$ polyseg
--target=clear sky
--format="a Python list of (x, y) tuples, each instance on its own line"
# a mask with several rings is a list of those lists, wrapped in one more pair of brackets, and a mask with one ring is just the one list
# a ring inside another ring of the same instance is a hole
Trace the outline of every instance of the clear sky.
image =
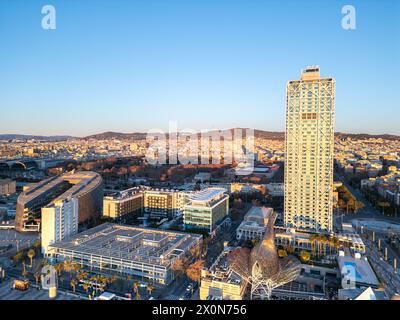
[[(179, 128), (207, 129), (237, 127), (251, 127), (269, 131), (285, 130), (285, 88), (287, 80), (299, 78), (301, 69), (310, 64), (320, 64), (322, 75), (336, 78), (336, 131), (400, 134), (399, 76), (400, 72), (400, 0), (366, 0), (362, 1), (310, 0), (274, 1), (260, 0), (46, 0), (0, 0), (0, 133), (41, 134), (67, 134), (82, 136), (105, 131), (134, 132), (157, 128), (167, 129), (169, 120), (177, 120)], [(341, 26), (341, 7), (351, 3), (356, 9), (356, 30), (344, 30)], [(56, 30), (42, 30), (41, 7), (50, 3), (56, 7)]]

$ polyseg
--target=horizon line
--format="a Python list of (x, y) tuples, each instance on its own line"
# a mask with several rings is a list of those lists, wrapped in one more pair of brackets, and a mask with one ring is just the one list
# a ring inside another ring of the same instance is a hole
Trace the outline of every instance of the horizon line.
[[(81, 138), (85, 138), (96, 135), (107, 133), (123, 134), (127, 135), (132, 134), (144, 134), (153, 129), (148, 129), (148, 131), (132, 131), (130, 132), (116, 131), (109, 130), (81, 136), (83, 135), (59, 134), (43, 134), (21, 133), (0, 133), (0, 136), (10, 135), (29, 136), (52, 137), (62, 137)], [(285, 133), (285, 130), (279, 131), (273, 131), (269, 130), (246, 127), (230, 127), (232, 128), (210, 129), (204, 129), (196, 130), (198, 134), (202, 132), (220, 131), (236, 129), (249, 129), (273, 133)], [(382, 136), (396, 136), (400, 137), (400, 132), (399, 134), (391, 133), (376, 133), (358, 132), (336, 131), (335, 130), (334, 134), (342, 134), (359, 135)], [(158, 128), (155, 130), (160, 130), (160, 132), (167, 133), (173, 133), (186, 132), (183, 130), (175, 132), (174, 131), (170, 132), (167, 130), (163, 130)]]

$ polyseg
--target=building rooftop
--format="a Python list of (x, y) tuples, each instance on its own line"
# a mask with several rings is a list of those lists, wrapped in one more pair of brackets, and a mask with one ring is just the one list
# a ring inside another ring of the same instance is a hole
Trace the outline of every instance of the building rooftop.
[(162, 230), (105, 223), (101, 225), (83, 232), (64, 241), (51, 245), (49, 250), (56, 248), (60, 250), (70, 251), (128, 261), (137, 261), (164, 266), (168, 266), (179, 256), (201, 240), (202, 236), (194, 234)]
[(142, 187), (132, 187), (134, 188), (127, 189), (119, 192), (115, 192), (105, 197), (106, 199), (115, 200), (123, 200), (128, 199), (136, 195), (141, 194), (142, 194), (141, 191), (142, 191), (146, 188)]
[(214, 281), (219, 281), (227, 283), (235, 284), (239, 285), (243, 283), (243, 279), (232, 270), (229, 263), (228, 256), (231, 250), (224, 250), (217, 258), (209, 268), (206, 273), (202, 272), (202, 279)]
[(83, 171), (79, 172), (64, 174), (47, 179), (40, 182), (32, 185), (24, 192), (19, 196), (18, 201), (20, 203), (26, 203), (34, 199), (43, 193), (47, 192), (58, 186), (62, 184), (69, 183), (73, 185), (70, 188), (53, 200), (55, 202), (64, 200), (75, 196), (79, 194), (83, 194), (91, 190), (96, 187), (100, 184), (102, 180), (101, 176), (97, 173), (89, 171)]
[(354, 270), (356, 283), (377, 287), (380, 284), (375, 274), (368, 261), (364, 258), (356, 258), (352, 256), (340, 256), (339, 254), (338, 261), (339, 267), (342, 272), (347, 269), (349, 271)]
[(245, 222), (255, 222), (259, 225), (261, 226), (265, 226), (268, 222), (268, 220), (273, 212), (272, 208), (263, 207), (259, 207), (253, 206), (246, 214), (244, 218)]
[(189, 199), (193, 201), (201, 201), (208, 202), (213, 200), (216, 198), (218, 198), (227, 192), (227, 190), (223, 188), (209, 188), (202, 190), (193, 194), (189, 196)]

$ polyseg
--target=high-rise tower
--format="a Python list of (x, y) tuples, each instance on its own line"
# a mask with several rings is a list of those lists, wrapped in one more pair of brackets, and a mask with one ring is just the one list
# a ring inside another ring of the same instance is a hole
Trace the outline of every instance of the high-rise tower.
[(284, 220), (286, 227), (293, 227), (300, 230), (306, 230), (320, 232), (328, 232), (332, 230), (332, 206), (334, 134), (334, 110), (335, 82), (333, 78), (321, 78), (319, 66), (314, 66), (303, 69), (300, 80), (289, 81), (287, 85), (286, 120), (285, 153), (285, 177)]

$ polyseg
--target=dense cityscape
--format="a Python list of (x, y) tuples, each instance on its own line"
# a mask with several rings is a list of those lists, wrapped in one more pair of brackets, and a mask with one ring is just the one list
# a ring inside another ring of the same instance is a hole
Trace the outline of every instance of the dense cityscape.
[[(400, 255), (400, 227), (398, 213), (400, 206), (400, 138), (396, 136), (339, 133), (334, 131), (335, 79), (321, 76), (319, 65), (303, 69), (299, 80), (290, 80), (287, 85), (286, 132), (251, 131), (254, 137), (232, 138), (221, 149), (221, 138), (246, 129), (238, 128), (209, 132), (206, 141), (212, 147), (199, 155), (199, 146), (205, 144), (195, 133), (177, 141), (174, 149), (170, 139), (163, 149), (168, 155), (165, 163), (151, 161), (162, 152), (160, 145), (154, 154), (154, 135), (108, 132), (87, 137), (0, 135), (0, 299), (8, 300), (246, 300), (397, 300), (400, 296), (400, 280), (397, 263)], [(254, 146), (249, 150), (247, 140), (251, 138)], [(198, 161), (205, 154), (208, 161)]]
[(400, 139), (398, 86), (400, 69), (400, 2), (396, 0), (279, 0), (74, 0), (1, 0), (0, 5), (0, 181), (0, 319), (10, 315), (57, 318), (142, 317), (146, 319), (224, 317), (251, 319), (274, 317), (294, 319), (354, 316), (362, 319), (375, 309), (379, 316), (387, 316), (400, 298)]

